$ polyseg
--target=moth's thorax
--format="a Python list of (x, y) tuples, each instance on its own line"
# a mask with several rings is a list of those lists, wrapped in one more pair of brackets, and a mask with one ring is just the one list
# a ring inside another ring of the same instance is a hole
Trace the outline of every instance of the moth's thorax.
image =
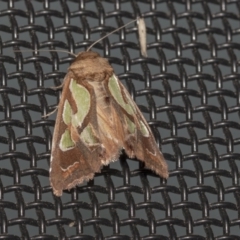
[(106, 111), (111, 111), (109, 110), (110, 104), (110, 97), (108, 92), (106, 88), (105, 82), (94, 82), (92, 81), (88, 83), (93, 87), (96, 99), (97, 112), (99, 107), (100, 108), (104, 110), (106, 115), (106, 116), (110, 117), (111, 113)]
[(80, 52), (74, 61), (69, 67), (69, 71), (72, 71), (75, 76), (77, 81), (85, 81), (83, 80), (92, 81), (103, 81), (107, 78), (108, 79), (113, 73), (113, 69), (109, 64), (107, 60), (107, 59), (102, 58), (98, 53), (94, 52)]

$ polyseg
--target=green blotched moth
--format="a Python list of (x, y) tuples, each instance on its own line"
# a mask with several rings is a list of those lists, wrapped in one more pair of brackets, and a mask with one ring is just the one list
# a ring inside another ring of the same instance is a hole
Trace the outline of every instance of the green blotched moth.
[(95, 52), (88, 51), (79, 53), (74, 61), (70, 66), (64, 80), (62, 95), (58, 107), (58, 112), (53, 136), (51, 156), (50, 181), (54, 194), (58, 196), (62, 196), (62, 191), (66, 189), (70, 189), (83, 182), (93, 179), (95, 173), (100, 171), (102, 166), (117, 160), (123, 148), (130, 158), (136, 158), (144, 162), (145, 166), (164, 178), (168, 178), (168, 168), (163, 156), (158, 147), (153, 136), (152, 132), (142, 114), (126, 89), (118, 79), (108, 61)]

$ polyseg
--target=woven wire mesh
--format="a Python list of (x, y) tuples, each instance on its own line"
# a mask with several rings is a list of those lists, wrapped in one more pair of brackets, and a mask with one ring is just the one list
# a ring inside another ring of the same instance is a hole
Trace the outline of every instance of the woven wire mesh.
[[(1, 96), (0, 109), (0, 196), (1, 232), (0, 239), (182, 239), (239, 239), (239, 206), (240, 200), (239, 177), (239, 121), (240, 95), (238, 50), (240, 49), (240, 1), (159, 1), (155, 0), (141, 1), (29, 1), (0, 1), (0, 24), (1, 75), (0, 92)], [(52, 135), (56, 114), (43, 118), (41, 117), (55, 109), (61, 95), (61, 89), (54, 89), (50, 87), (59, 86), (73, 57), (59, 52), (36, 52), (40, 49), (59, 49), (77, 53), (84, 50), (95, 40), (138, 16), (144, 17), (147, 26), (148, 58), (141, 58), (136, 24), (132, 24), (98, 43), (93, 49), (109, 60), (120, 79), (126, 86), (148, 121), (169, 165), (170, 176), (167, 182), (161, 179), (136, 160), (127, 159), (123, 153), (119, 161), (111, 164), (98, 173), (93, 180), (70, 191), (65, 191), (61, 198), (55, 197), (49, 185), (49, 164)], [(14, 50), (35, 50), (35, 52), (14, 52)]]

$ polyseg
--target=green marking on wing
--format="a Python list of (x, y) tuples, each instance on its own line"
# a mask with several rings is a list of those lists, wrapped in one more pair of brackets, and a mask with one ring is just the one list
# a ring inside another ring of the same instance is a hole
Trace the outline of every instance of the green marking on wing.
[(135, 111), (135, 108), (133, 104), (131, 103), (132, 99), (127, 99), (130, 101), (127, 103), (125, 102), (121, 92), (120, 85), (119, 87), (118, 81), (114, 75), (112, 75), (109, 80), (108, 86), (110, 91), (112, 95), (119, 105), (127, 111), (130, 115), (134, 115)]
[(140, 130), (144, 137), (149, 137), (150, 133), (149, 135), (149, 130), (148, 129), (144, 123), (144, 121), (143, 123), (140, 119), (139, 124), (140, 122)]
[(80, 136), (81, 140), (87, 144), (88, 145), (92, 145), (98, 143), (98, 140), (94, 134), (94, 132), (91, 125), (87, 125), (82, 132)]
[(131, 134), (135, 133), (136, 127), (135, 123), (132, 121), (126, 116), (125, 117), (127, 123), (128, 129), (130, 133)]
[(63, 120), (66, 125), (70, 124), (71, 123), (72, 113), (71, 107), (68, 101), (69, 100), (65, 100), (63, 110)]
[(66, 151), (74, 147), (75, 147), (75, 143), (72, 141), (70, 132), (67, 128), (67, 130), (64, 130), (66, 131), (62, 134), (59, 146), (62, 151)]
[(79, 84), (77, 84), (76, 80), (72, 79), (70, 85), (70, 89), (72, 93), (73, 99), (75, 100), (77, 107), (77, 113), (73, 115), (72, 122), (73, 126), (78, 127), (76, 126), (81, 126), (81, 123), (82, 125), (84, 119), (88, 113), (89, 111), (91, 102), (90, 95), (89, 91), (84, 87)]

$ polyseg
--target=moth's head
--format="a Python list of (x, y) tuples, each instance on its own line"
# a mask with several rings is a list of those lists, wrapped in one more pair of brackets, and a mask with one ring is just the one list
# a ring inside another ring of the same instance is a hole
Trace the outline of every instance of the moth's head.
[(88, 79), (90, 78), (95, 80), (93, 81), (103, 81), (106, 76), (107, 80), (113, 73), (113, 69), (109, 64), (107, 59), (101, 57), (98, 53), (89, 51), (85, 51), (87, 52), (81, 52), (77, 55), (75, 59), (71, 64), (69, 68), (70, 71), (74, 72), (76, 78), (81, 79)]
[(84, 60), (88, 59), (92, 59), (100, 57), (100, 55), (98, 53), (90, 51), (86, 51), (88, 52), (81, 52), (79, 53), (74, 61)]

